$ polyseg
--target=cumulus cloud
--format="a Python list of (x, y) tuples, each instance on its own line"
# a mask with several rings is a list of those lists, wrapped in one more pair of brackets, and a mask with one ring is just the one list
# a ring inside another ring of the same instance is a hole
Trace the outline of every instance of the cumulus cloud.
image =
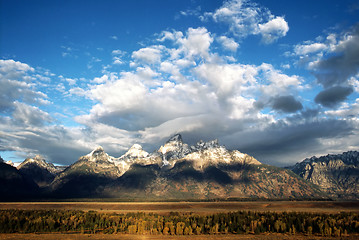
[(257, 73), (257, 69), (254, 67), (249, 65), (233, 64), (202, 64), (194, 69), (194, 71), (198, 76), (198, 77), (207, 81), (213, 88), (219, 98), (224, 98), (230, 96), (235, 92), (238, 94), (240, 94), (246, 84), (254, 84), (256, 80), (254, 77)]
[(9, 78), (12, 78), (18, 75), (18, 74), (22, 74), (29, 71), (32, 72), (34, 72), (34, 68), (30, 67), (28, 64), (19, 62), (20, 61), (15, 61), (11, 59), (9, 60), (4, 60), (0, 59), (0, 70), (3, 76), (5, 76)]
[(356, 75), (359, 70), (359, 25), (351, 32), (346, 34), (341, 41), (338, 42), (333, 51), (334, 56), (331, 56), (327, 58), (321, 59), (312, 66), (315, 71), (315, 75), (320, 83), (325, 87), (329, 87), (334, 85), (343, 83), (347, 82), (350, 77)]
[(87, 96), (86, 95), (86, 91), (84, 89), (77, 87), (73, 88), (72, 87), (69, 91), (70, 96), (71, 95), (75, 95), (83, 97)]
[(0, 60), (0, 86), (1, 84), (0, 93), (0, 111), (11, 111), (15, 106), (15, 101), (20, 101), (28, 103), (42, 103), (46, 102), (47, 95), (41, 92), (36, 90), (34, 83), (32, 83), (33, 78), (30, 74), (35, 71), (33, 68), (26, 64), (12, 60)]
[(235, 42), (232, 38), (229, 38), (225, 36), (222, 36), (218, 38), (218, 41), (222, 44), (224, 48), (230, 51), (235, 52), (236, 52), (238, 47), (239, 47), (239, 44)]
[(344, 118), (347, 119), (356, 119), (359, 114), (359, 98), (357, 98), (353, 104), (343, 104), (339, 109), (333, 110), (329, 110), (325, 112), (326, 114), (331, 116)]
[(248, 0), (231, 0), (229, 1), (225, 1), (223, 5), (215, 11), (205, 13), (202, 19), (206, 19), (210, 18), (217, 22), (223, 22), (229, 24), (229, 31), (234, 35), (242, 39), (250, 35), (262, 35), (262, 43), (269, 44), (274, 42), (280, 38), (285, 36), (289, 30), (288, 24), (283, 17), (273, 15), (268, 9)]
[(306, 55), (319, 52), (324, 50), (327, 49), (327, 45), (323, 43), (310, 43), (308, 44), (300, 44), (295, 46), (294, 51), (296, 55)]
[(47, 113), (34, 106), (30, 106), (26, 104), (18, 102), (14, 102), (15, 108), (12, 114), (12, 117), (14, 121), (18, 124), (28, 126), (41, 126), (52, 121), (52, 117)]
[(189, 57), (199, 56), (204, 58), (208, 58), (209, 54), (209, 50), (210, 46), (213, 41), (213, 39), (207, 29), (203, 27), (200, 27), (200, 28), (193, 29), (195, 28), (190, 28), (188, 29), (187, 38), (184, 38), (178, 39), (178, 42), (183, 45), (182, 51), (183, 50), (186, 52)]
[(113, 60), (112, 64), (119, 65), (125, 64), (123, 63), (125, 62), (121, 59), (126, 55), (126, 52), (118, 49), (114, 49), (116, 50), (113, 50), (111, 54), (113, 55)]
[[(139, 81), (130, 74), (128, 74), (125, 78), (119, 79), (115, 79), (115, 81), (107, 82), (103, 84), (93, 87), (90, 91), (91, 95), (89, 96), (94, 99), (105, 105), (111, 109), (121, 110), (133, 107), (135, 105), (141, 104), (143, 97), (146, 92), (145, 86)], [(105, 110), (99, 109), (100, 112)]]
[(161, 46), (151, 46), (153, 47), (148, 47), (139, 49), (138, 51), (134, 51), (132, 54), (132, 58), (136, 61), (138, 61), (147, 64), (152, 64), (159, 63), (161, 59)]
[(258, 30), (258, 23), (263, 20), (260, 14), (261, 13), (265, 10), (260, 8), (255, 4), (245, 0), (235, 0), (231, 1), (225, 1), (223, 5), (215, 11), (213, 13), (209, 12), (205, 13), (205, 16), (211, 18), (217, 22), (224, 22), (228, 24), (231, 32), (237, 36), (244, 37), (248, 35), (256, 33)]
[(276, 17), (276, 18), (269, 20), (267, 23), (258, 25), (259, 29), (259, 32), (262, 36), (262, 41), (267, 44), (268, 44), (272, 43), (282, 37), (286, 36), (287, 32), (289, 31), (289, 27), (287, 22), (285, 21), (283, 17)]
[(183, 32), (177, 31), (170, 32), (168, 31), (163, 31), (160, 36), (157, 40), (160, 42), (169, 41), (173, 44), (178, 46), (176, 48), (166, 49), (169, 55), (170, 55), (170, 59), (179, 61), (183, 64), (188, 65), (193, 65), (194, 62), (202, 59), (209, 60), (210, 56), (210, 48), (213, 41), (214, 40), (209, 31), (204, 27), (200, 27), (196, 28), (189, 28), (185, 34)]
[[(301, 88), (302, 80), (299, 76), (295, 75), (290, 76), (285, 74), (279, 70), (274, 68), (271, 64), (264, 63), (257, 67), (260, 72), (261, 72), (261, 76), (263, 83), (259, 87), (261, 91), (264, 96), (270, 96), (283, 95), (284, 93), (288, 93), (288, 91), (293, 91), (297, 90)], [(268, 80), (264, 82), (263, 80)]]
[(317, 38), (324, 40), (316, 42), (310, 41), (303, 44), (299, 44), (294, 47), (294, 54), (300, 57), (300, 62), (305, 63), (317, 79), (318, 83), (322, 85), (325, 88), (329, 88), (340, 85), (347, 86), (350, 82), (351, 78), (358, 74), (359, 70), (359, 25), (354, 26), (354, 27), (339, 34), (330, 33), (326, 38)]
[(114, 58), (113, 56), (113, 64), (120, 65), (125, 63), (121, 60), (121, 58), (115, 56)]

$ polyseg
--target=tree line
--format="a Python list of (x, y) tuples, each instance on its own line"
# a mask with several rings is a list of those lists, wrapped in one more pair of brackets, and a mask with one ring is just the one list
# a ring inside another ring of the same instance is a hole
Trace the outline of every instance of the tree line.
[(298, 234), (330, 236), (344, 236), (355, 233), (359, 233), (359, 213), (354, 213), (344, 212), (335, 214), (290, 212), (261, 212), (243, 211), (202, 215), (190, 213), (182, 213), (174, 212), (164, 215), (149, 213), (129, 213), (125, 214), (109, 213), (101, 213), (93, 211), (86, 212), (75, 210), (0, 210), (0, 233), (51, 233), (55, 232), (72, 233), (96, 233), (115, 234), (119, 233), (136, 234), (190, 235), (209, 234), (245, 234), (276, 233)]

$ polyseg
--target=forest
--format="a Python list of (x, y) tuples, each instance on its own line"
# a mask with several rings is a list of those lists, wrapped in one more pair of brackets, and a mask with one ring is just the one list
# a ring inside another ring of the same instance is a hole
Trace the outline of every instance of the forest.
[(0, 210), (0, 233), (80, 233), (129, 234), (177, 235), (182, 235), (225, 234), (248, 234), (275, 233), (298, 234), (328, 236), (345, 236), (359, 233), (359, 213), (344, 212), (335, 214), (292, 212), (265, 212), (243, 211), (202, 215), (191, 213), (183, 213), (173, 212), (165, 215), (150, 213), (129, 213), (125, 214), (109, 213), (105, 213), (93, 211), (65, 210)]

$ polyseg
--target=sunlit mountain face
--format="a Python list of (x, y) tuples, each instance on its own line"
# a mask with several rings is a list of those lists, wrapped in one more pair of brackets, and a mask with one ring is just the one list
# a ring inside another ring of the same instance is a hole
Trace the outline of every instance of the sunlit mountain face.
[[(144, 156), (153, 152), (173, 135), (181, 133), (187, 145), (194, 146), (200, 138), (205, 142), (216, 139), (227, 148), (245, 153), (262, 163), (278, 166), (290, 166), (310, 156), (340, 153), (358, 149), (359, 79), (359, 14), (358, 5), (350, 0), (337, 1), (333, 0), (303, 1), (231, 0), (225, 1), (199, 0), (149, 1), (145, 0), (125, 1), (50, 1), (0, 0), (0, 154), (5, 161), (19, 162), (28, 157), (40, 154), (53, 165), (70, 165), (75, 163), (79, 156), (84, 156), (101, 144), (107, 155), (118, 158), (134, 146), (124, 161), (130, 161), (133, 154)], [(54, 176), (50, 173), (46, 179), (40, 179), (45, 185)], [(171, 159), (165, 159), (164, 165), (172, 166)], [(188, 149), (183, 149), (182, 155), (186, 155)], [(129, 166), (123, 164), (123, 171)]]

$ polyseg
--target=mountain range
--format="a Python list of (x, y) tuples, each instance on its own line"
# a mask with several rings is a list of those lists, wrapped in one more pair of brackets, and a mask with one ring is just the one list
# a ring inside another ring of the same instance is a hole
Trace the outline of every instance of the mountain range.
[[(27, 159), (16, 168), (2, 162), (0, 166), (0, 181), (4, 184), (10, 186), (4, 190), (2, 196), (13, 198), (19, 197), (55, 199), (62, 198), (114, 198), (124, 200), (167, 200), (260, 199), (324, 199), (328, 198), (343, 199), (359, 199), (358, 188), (358, 152), (348, 152), (341, 155), (330, 155), (318, 158), (314, 157), (305, 160), (288, 169), (281, 168), (263, 164), (253, 157), (236, 150), (229, 150), (219, 144), (217, 140), (206, 142), (200, 141), (191, 147), (183, 141), (181, 135), (177, 134), (171, 138), (155, 152), (148, 153), (138, 144), (134, 144), (125, 154), (117, 158), (108, 155), (102, 147), (98, 147), (66, 168), (60, 168), (46, 161), (40, 156)], [(17, 190), (21, 193), (22, 189), (21, 185), (31, 185), (32, 191), (21, 194), (13, 194), (11, 185), (17, 186)], [(14, 182), (10, 175), (19, 180)]]
[(350, 151), (340, 154), (330, 154), (326, 156), (308, 158), (292, 167), (291, 170), (304, 179), (318, 186), (331, 197), (335, 198), (358, 199), (359, 197), (359, 152), (355, 151)]

